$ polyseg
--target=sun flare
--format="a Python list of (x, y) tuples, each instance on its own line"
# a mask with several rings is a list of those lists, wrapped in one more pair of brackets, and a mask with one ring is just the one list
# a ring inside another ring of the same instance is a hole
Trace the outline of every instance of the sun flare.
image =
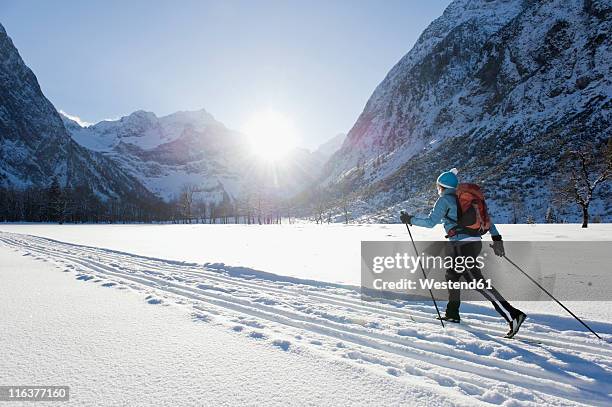
[(252, 115), (243, 127), (243, 131), (247, 136), (253, 152), (257, 157), (266, 161), (276, 161), (286, 156), (289, 151), (295, 147), (296, 139), (296, 134), (294, 126), (291, 120), (286, 116), (281, 113), (274, 110), (265, 110)]

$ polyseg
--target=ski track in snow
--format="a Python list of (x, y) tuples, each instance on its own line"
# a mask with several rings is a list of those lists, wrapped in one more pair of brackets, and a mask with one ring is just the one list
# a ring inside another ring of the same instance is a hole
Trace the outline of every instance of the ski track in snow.
[(104, 249), (71, 244), (33, 236), (0, 232), (0, 242), (22, 253), (54, 264), (64, 271), (76, 273), (76, 279), (97, 283), (106, 288), (130, 289), (143, 294), (147, 303), (165, 305), (174, 304), (191, 307), (193, 321), (217, 324), (252, 339), (269, 341), (281, 351), (292, 351), (306, 348), (325, 357), (341, 357), (349, 362), (368, 366), (400, 379), (425, 380), (487, 403), (517, 405), (553, 404), (558, 405), (610, 405), (612, 390), (612, 324), (595, 323), (606, 343), (599, 341), (579, 329), (569, 317), (560, 328), (556, 317), (554, 325), (536, 316), (527, 320), (516, 340), (502, 339), (507, 327), (496, 317), (465, 312), (462, 324), (442, 329), (434, 318), (434, 307), (425, 303), (395, 301), (363, 302), (358, 289), (322, 283), (293, 281), (242, 267), (187, 263), (145, 257)]

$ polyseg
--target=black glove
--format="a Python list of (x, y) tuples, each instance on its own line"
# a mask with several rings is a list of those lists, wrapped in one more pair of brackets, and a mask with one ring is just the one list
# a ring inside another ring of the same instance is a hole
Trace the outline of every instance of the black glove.
[(497, 236), (492, 236), (493, 242), (493, 244), (489, 246), (492, 247), (495, 254), (496, 255), (501, 257), (505, 256), (505, 251), (501, 235), (495, 235)]
[(412, 215), (408, 215), (406, 212), (402, 211), (400, 213), (400, 219), (401, 223), (406, 224), (408, 224), (412, 226), (411, 220), (413, 216)]

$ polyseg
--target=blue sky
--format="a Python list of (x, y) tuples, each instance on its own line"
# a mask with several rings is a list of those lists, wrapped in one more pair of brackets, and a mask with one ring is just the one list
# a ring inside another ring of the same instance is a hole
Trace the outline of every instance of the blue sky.
[(412, 46), (425, 27), (443, 12), (450, 0), (421, 0), (241, 1), (67, 1), (1, 0), (0, 19), (26, 62), (36, 74), (43, 90), (56, 107), (90, 122), (119, 117), (142, 108), (162, 116), (178, 110), (205, 109), (230, 128), (239, 129), (258, 112), (272, 109), (289, 118), (297, 130), (298, 144), (312, 148), (338, 133), (350, 130), (372, 92), (392, 67)]

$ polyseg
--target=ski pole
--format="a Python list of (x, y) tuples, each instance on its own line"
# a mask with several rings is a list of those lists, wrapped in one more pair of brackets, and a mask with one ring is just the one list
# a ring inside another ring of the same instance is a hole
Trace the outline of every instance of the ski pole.
[[(426, 278), (426, 274), (420, 259), (417, 248), (411, 233), (408, 223), (406, 223), (406, 225), (415, 253), (419, 259), (419, 265), (423, 274), (423, 277)], [(439, 319), (443, 328), (445, 327), (438, 306), (431, 289), (429, 289), (429, 291), (431, 298), (433, 302)]]
[(502, 256), (511, 264), (523, 274), (543, 291), (549, 296), (565, 310), (579, 322), (598, 338), (598, 339), (603, 340), (598, 334), (594, 331), (584, 322), (563, 304), (558, 300), (548, 291), (541, 285), (536, 281), (529, 275), (520, 267), (506, 256)]

